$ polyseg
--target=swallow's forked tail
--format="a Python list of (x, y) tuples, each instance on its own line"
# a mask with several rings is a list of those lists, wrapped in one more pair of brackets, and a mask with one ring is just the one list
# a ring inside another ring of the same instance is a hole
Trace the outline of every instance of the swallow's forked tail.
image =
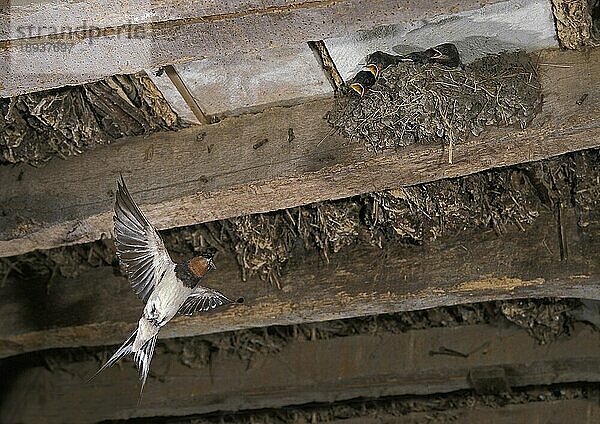
[(133, 345), (137, 335), (138, 330), (136, 329), (133, 333), (119, 348), (113, 355), (88, 381), (88, 382), (92, 380), (104, 370), (114, 364), (123, 357), (131, 353), (133, 353), (136, 366), (137, 367), (141, 382), (140, 396), (139, 400), (141, 400), (141, 396), (147, 377), (151, 360), (153, 355), (157, 338), (157, 335), (148, 340), (142, 347), (142, 348), (135, 352), (132, 351)]
[(132, 347), (136, 337), (138, 329), (136, 329), (133, 333), (119, 348), (107, 362), (88, 380), (88, 382), (92, 381), (96, 377), (103, 371), (107, 368), (115, 364), (119, 360), (126, 355), (132, 352)]
[(143, 345), (141, 349), (134, 353), (134, 358), (141, 382), (140, 395), (138, 401), (138, 405), (141, 400), (143, 390), (147, 377), (149, 370), (150, 363), (152, 359), (153, 355), (158, 334), (156, 334)]

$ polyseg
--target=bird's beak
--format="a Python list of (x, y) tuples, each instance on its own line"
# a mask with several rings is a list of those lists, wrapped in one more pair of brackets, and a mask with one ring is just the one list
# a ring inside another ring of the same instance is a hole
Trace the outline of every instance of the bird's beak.
[(431, 49), (435, 52), (435, 55), (430, 58), (434, 59), (438, 59), (447, 58), (447, 56), (446, 55), (442, 53), (438, 50), (434, 48)]
[(365, 89), (362, 84), (358, 83), (353, 83), (351, 84), (350, 85), (350, 89), (351, 88), (357, 92), (361, 97), (363, 97), (365, 92)]
[(377, 65), (373, 64), (368, 64), (366, 67), (373, 75), (376, 78), (378, 78), (379, 73), (379, 69)]

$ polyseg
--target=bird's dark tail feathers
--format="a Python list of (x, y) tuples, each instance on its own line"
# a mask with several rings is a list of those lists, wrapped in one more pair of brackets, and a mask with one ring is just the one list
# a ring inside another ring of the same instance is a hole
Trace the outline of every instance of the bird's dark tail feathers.
[(137, 335), (137, 329), (133, 333), (119, 348), (113, 355), (88, 381), (89, 383), (104, 370), (113, 365), (123, 357), (129, 354), (133, 353), (135, 362), (140, 378), (141, 383), (140, 393), (138, 401), (138, 406), (141, 400), (142, 393), (147, 377), (151, 360), (153, 355), (157, 338), (157, 335), (148, 340), (138, 352), (132, 352), (132, 348)]

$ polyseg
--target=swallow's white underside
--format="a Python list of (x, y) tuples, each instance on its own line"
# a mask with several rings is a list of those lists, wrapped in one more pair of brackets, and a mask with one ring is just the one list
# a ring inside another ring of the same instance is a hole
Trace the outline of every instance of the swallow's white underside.
[(194, 290), (183, 285), (180, 280), (175, 277), (174, 264), (169, 266), (160, 282), (155, 287), (151, 294), (143, 311), (143, 314), (139, 321), (138, 332), (131, 351), (137, 352), (146, 342), (156, 335), (162, 326), (172, 319), (182, 305)]

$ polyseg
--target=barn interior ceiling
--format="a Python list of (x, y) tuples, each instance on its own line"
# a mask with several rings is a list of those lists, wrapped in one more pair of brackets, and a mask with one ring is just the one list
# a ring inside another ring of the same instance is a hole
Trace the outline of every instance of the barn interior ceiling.
[[(573, 421), (598, 422), (600, 335), (600, 57), (599, 42), (600, 3), (596, 0), (515, 0), (415, 2), (318, 1), (132, 2), (44, 1), (0, 5), (0, 283), (0, 422), (312, 423), (455, 422)], [(136, 300), (115, 254), (112, 220), (116, 183), (121, 174), (148, 219), (158, 228), (173, 259), (182, 260), (203, 252), (214, 253), (217, 270), (206, 276), (205, 285), (244, 297), (246, 303), (214, 313), (176, 317), (161, 332), (142, 402), (137, 404), (139, 387), (132, 361), (126, 359), (89, 384), (85, 382), (134, 329), (143, 305)], [(449, 42), (459, 50), (462, 66), (406, 63), (380, 69), (366, 68), (368, 56), (376, 50), (399, 56), (428, 49)], [(361, 70), (375, 76), (361, 96), (348, 88)]]

